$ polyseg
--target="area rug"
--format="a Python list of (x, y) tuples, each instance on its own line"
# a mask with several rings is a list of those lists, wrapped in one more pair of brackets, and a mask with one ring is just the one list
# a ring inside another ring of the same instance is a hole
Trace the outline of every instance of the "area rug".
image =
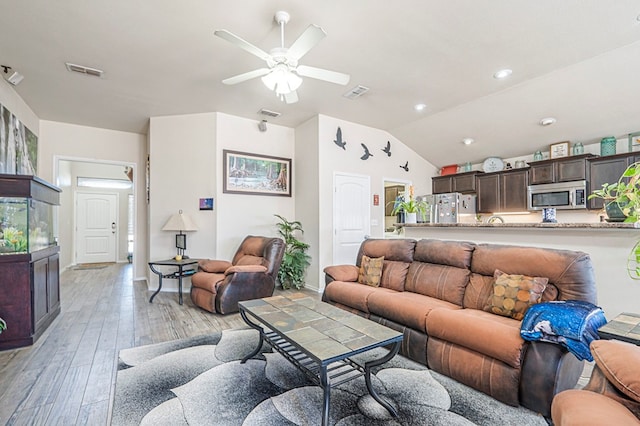
[[(243, 364), (239, 361), (259, 344), (257, 331), (249, 329), (237, 329), (209, 335), (123, 350), (120, 352), (112, 419), (112, 425), (321, 425), (323, 390), (314, 384), (283, 357), (264, 346), (261, 354)], [(330, 424), (339, 426), (348, 425), (485, 425), (508, 424), (543, 426), (547, 424), (543, 417), (527, 409), (510, 407), (454, 381), (402, 356), (398, 355), (376, 370), (372, 378), (373, 387), (398, 410), (399, 416), (394, 418), (368, 394), (363, 377), (331, 389)], [(386, 350), (381, 348), (357, 356), (361, 362), (381, 357)]]

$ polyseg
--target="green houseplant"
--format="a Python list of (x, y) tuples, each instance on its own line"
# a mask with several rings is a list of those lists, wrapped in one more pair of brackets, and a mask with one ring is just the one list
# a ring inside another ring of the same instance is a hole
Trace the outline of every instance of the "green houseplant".
[[(629, 223), (635, 223), (637, 228), (640, 224), (640, 162), (635, 162), (626, 169), (617, 182), (611, 184), (607, 183), (603, 184), (602, 188), (592, 191), (588, 198), (602, 198), (608, 213), (616, 205), (625, 217), (624, 222)], [(640, 280), (640, 241), (638, 241), (632, 249), (628, 257), (627, 266), (628, 273), (631, 278), (636, 280)]]
[(298, 231), (303, 234), (302, 224), (298, 221), (289, 221), (280, 215), (274, 214), (281, 221), (276, 224), (279, 235), (285, 240), (285, 250), (283, 258), (278, 274), (278, 279), (283, 289), (288, 289), (292, 287), (299, 289), (304, 286), (304, 277), (306, 269), (310, 263), (310, 257), (306, 252), (310, 245), (300, 241), (295, 237), (294, 233)]
[(414, 223), (416, 222), (415, 218), (418, 212), (424, 217), (429, 206), (427, 202), (423, 201), (417, 201), (414, 197), (414, 193), (413, 186), (409, 186), (409, 195), (408, 200), (403, 199), (395, 201), (394, 208), (391, 214), (395, 215), (401, 212), (413, 215), (413, 220), (405, 220), (409, 223)]

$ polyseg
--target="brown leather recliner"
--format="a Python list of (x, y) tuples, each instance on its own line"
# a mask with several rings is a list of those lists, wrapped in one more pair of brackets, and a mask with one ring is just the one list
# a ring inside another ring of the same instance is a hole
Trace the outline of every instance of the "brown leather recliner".
[(590, 348), (595, 361), (595, 365), (588, 384), (582, 390), (574, 389), (564, 391), (559, 393), (554, 397), (551, 409), (553, 423), (557, 426), (622, 425), (640, 425), (640, 347), (633, 344), (615, 340), (596, 340), (591, 343)]
[(275, 287), (275, 283), (285, 250), (285, 244), (282, 239), (257, 236), (247, 236), (241, 244), (231, 262), (223, 260), (200, 260), (199, 265), (199, 271), (191, 277), (191, 298), (194, 304), (212, 313), (226, 314), (238, 311), (238, 302), (248, 300), (272, 296)]

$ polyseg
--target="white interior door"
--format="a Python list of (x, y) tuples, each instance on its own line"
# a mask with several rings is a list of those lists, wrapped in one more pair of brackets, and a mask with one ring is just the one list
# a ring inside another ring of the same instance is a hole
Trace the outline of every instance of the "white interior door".
[(370, 180), (369, 176), (342, 174), (334, 174), (334, 225), (333, 264), (351, 264), (355, 262), (358, 250), (362, 242), (370, 233)]
[(80, 193), (76, 193), (76, 263), (116, 262), (116, 255), (118, 198), (117, 194), (93, 193)]

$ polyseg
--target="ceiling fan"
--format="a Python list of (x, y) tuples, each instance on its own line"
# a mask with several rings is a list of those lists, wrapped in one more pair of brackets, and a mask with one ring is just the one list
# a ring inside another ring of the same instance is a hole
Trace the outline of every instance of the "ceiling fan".
[(302, 83), (302, 77), (308, 77), (346, 86), (350, 78), (350, 75), (324, 69), (298, 64), (299, 60), (327, 35), (321, 27), (311, 24), (288, 49), (284, 45), (284, 28), (290, 19), (290, 15), (282, 10), (275, 13), (275, 20), (280, 26), (281, 46), (273, 48), (268, 53), (230, 32), (226, 30), (215, 30), (215, 35), (232, 43), (250, 53), (266, 61), (267, 67), (254, 70), (222, 80), (223, 84), (232, 85), (259, 77), (270, 90), (274, 91), (279, 98), (289, 104), (297, 102), (298, 98), (296, 91)]

